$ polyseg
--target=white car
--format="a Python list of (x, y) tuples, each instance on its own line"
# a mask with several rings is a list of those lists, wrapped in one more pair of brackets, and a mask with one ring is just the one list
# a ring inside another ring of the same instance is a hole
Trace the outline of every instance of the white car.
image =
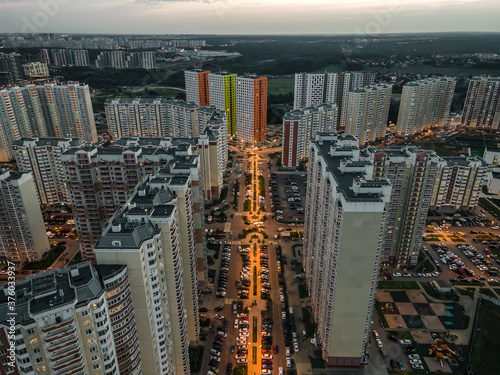
[(293, 347), (294, 345), (294, 350), (297, 354), (299, 351), (299, 347), (298, 343), (294, 343)]
[(412, 359), (411, 361), (410, 359), (410, 364), (415, 365), (420, 365), (422, 364), (421, 360), (417, 359)]
[(282, 319), (285, 320), (286, 318), (286, 312), (283, 311), (282, 314)]
[(412, 341), (408, 339), (404, 340), (400, 340), (401, 345), (412, 345)]
[(219, 314), (215, 314), (215, 318), (220, 320), (224, 320), (225, 319), (224, 316), (223, 316)]
[(240, 313), (236, 315), (238, 316), (236, 317), (240, 318), (247, 317), (247, 314), (243, 313)]
[(262, 354), (262, 358), (264, 359), (268, 359), (272, 360), (273, 358), (274, 357), (270, 354)]
[(238, 319), (235, 319), (234, 324), (234, 328), (238, 328), (238, 323), (239, 323)]
[(290, 356), (291, 354), (290, 355), (291, 352), (290, 347), (286, 347), (286, 356)]
[(242, 355), (244, 354), (240, 355), (235, 355), (235, 359), (237, 360), (238, 359), (246, 359), (246, 355)]
[(216, 360), (214, 361), (220, 362), (220, 357), (216, 356), (211, 356), (211, 360)]
[(236, 360), (236, 363), (239, 364), (247, 364), (248, 362), (249, 361), (245, 358), (246, 359), (240, 359)]
[(403, 275), (400, 273), (393, 273), (393, 275), (391, 276), (396, 277), (400, 277)]
[(417, 354), (412, 354), (408, 355), (408, 357), (410, 360), (415, 359), (420, 359), (420, 356)]
[(286, 366), (287, 368), (291, 368), (292, 367), (291, 362), (291, 361), (290, 357), (287, 357), (286, 360)]

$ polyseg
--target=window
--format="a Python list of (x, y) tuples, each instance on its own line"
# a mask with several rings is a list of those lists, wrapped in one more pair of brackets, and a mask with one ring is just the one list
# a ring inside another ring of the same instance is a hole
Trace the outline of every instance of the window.
[(39, 363), (43, 362), (43, 358), (42, 357), (38, 357), (35, 359), (35, 363), (39, 364)]

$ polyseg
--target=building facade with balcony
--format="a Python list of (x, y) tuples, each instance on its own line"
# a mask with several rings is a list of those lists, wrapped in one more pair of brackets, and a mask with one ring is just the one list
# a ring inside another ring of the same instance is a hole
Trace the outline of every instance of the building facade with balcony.
[(310, 145), (311, 140), (314, 140), (316, 135), (321, 132), (335, 132), (337, 124), (338, 108), (336, 104), (330, 103), (324, 103), (309, 107), (296, 109), (285, 114), (283, 118), (282, 139), (282, 164), (287, 167), (298, 167), (301, 161), (309, 157)]
[(37, 199), (35, 187), (31, 173), (24, 173), (8, 170), (0, 169), (0, 263), (12, 262), (19, 266), (27, 262), (38, 262), (42, 260), (44, 254), (50, 250), (50, 247), (41, 210)]
[(365, 351), (368, 340), (375, 301), (376, 288), (382, 255), (382, 245), (385, 220), (391, 196), (391, 183), (385, 179), (374, 180), (372, 162), (361, 158), (365, 152), (359, 149), (358, 140), (350, 135), (339, 135), (320, 133), (311, 144), (307, 188), (303, 258), (307, 287), (310, 294), (314, 320), (317, 324), (322, 343), (322, 356), (329, 367), (360, 367), (366, 362)]
[(433, 151), (426, 151), (414, 146), (391, 146), (381, 150), (374, 150), (370, 156), (374, 164), (374, 178), (379, 179), (388, 179), (392, 185), (391, 201), (386, 217), (385, 233), (384, 238), (382, 260), (389, 263), (398, 268), (407, 268), (417, 264), (428, 211), (430, 204), (433, 190), (439, 169), (444, 165), (444, 161)]
[(17, 164), (19, 171), (24, 172), (30, 172), (33, 177), (40, 205), (54, 205), (63, 202), (69, 203), (68, 191), (61, 162), (61, 154), (69, 149), (73, 147), (79, 147), (84, 144), (84, 140), (80, 138), (33, 138), (22, 138), (13, 143), (12, 148)]
[[(13, 373), (22, 374), (54, 374), (95, 375), (102, 374), (111, 375), (121, 373), (135, 375), (143, 373), (140, 353), (138, 348), (133, 305), (130, 299), (130, 287), (127, 277), (127, 269), (123, 266), (108, 267), (101, 272), (89, 263), (82, 263), (68, 268), (58, 269), (17, 281), (14, 294), (16, 298), (14, 331), (10, 331), (8, 289), (7, 283), (2, 287), (5, 293), (0, 293), (0, 330), (4, 336), (9, 333), (14, 333), (16, 342), (15, 353), (16, 368)], [(117, 344), (124, 333), (127, 332), (127, 345)], [(118, 301), (117, 296), (123, 297)]]
[[(142, 306), (136, 310), (138, 336), (143, 360), (144, 373), (153, 374), (190, 374), (189, 359), (189, 324), (194, 329), (199, 324), (189, 320), (187, 303), (193, 304), (193, 300), (186, 300), (186, 287), (193, 282), (194, 249), (192, 237), (192, 222), (186, 221), (190, 197), (181, 193), (177, 194), (172, 192), (168, 186), (172, 182), (178, 186), (189, 181), (175, 181), (179, 177), (169, 178), (161, 178), (155, 177), (140, 185), (122, 208), (113, 216), (95, 248), (98, 264), (126, 264), (130, 276), (132, 300), (135, 306)], [(179, 221), (184, 221), (188, 226), (183, 229)], [(191, 268), (184, 269), (187, 263)], [(189, 296), (193, 290), (188, 290)]]

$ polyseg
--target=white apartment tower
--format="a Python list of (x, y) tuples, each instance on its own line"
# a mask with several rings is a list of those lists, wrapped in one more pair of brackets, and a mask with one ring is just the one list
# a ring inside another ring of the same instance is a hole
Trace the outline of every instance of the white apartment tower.
[(194, 103), (200, 107), (210, 105), (209, 85), (208, 76), (212, 71), (205, 71), (201, 69), (192, 69), (184, 72), (185, 76), (186, 102), (189, 103)]
[(373, 151), (370, 157), (374, 164), (374, 178), (379, 179), (388, 179), (393, 186), (390, 204), (386, 218), (385, 234), (383, 241), (383, 261), (390, 263), (397, 268), (406, 268), (417, 264), (428, 211), (434, 186), (438, 172), (444, 161), (432, 151), (426, 151), (414, 146), (392, 146), (382, 150)]
[(106, 119), (110, 135), (115, 139), (132, 136), (147, 137), (161, 137), (171, 135), (168, 128), (167, 101), (164, 99), (143, 99), (139, 98), (131, 99), (124, 99), (114, 98), (105, 100), (105, 107)]
[(470, 81), (467, 95), (462, 114), (462, 125), (471, 128), (475, 128), (498, 131), (500, 127), (500, 78), (496, 77), (473, 77)]
[(440, 127), (444, 126), (448, 120), (452, 100), (457, 79), (449, 77), (441, 77), (439, 78), (429, 78), (422, 80), (410, 82), (404, 85), (402, 93), (398, 117), (397, 127), (400, 134), (406, 136), (412, 136), (435, 126)]
[(294, 109), (309, 107), (324, 103), (325, 73), (295, 73), (294, 103)]
[(336, 104), (330, 103), (325, 103), (314, 106), (298, 109), (286, 113), (283, 118), (282, 141), (282, 164), (287, 167), (298, 167), (301, 161), (309, 157), (310, 145), (311, 140), (314, 140), (317, 134), (323, 132), (331, 133), (336, 131), (338, 112), (338, 108)]
[(177, 99), (171, 99), (167, 100), (159, 98), (153, 99), (143, 99), (139, 98), (131, 99), (121, 99), (115, 98), (106, 100), (105, 104), (106, 118), (109, 132), (114, 139), (118, 139), (124, 137), (199, 137), (202, 133), (206, 125), (215, 112), (221, 112), (213, 106), (209, 107), (198, 107), (195, 103), (190, 103)]
[(46, 233), (43, 217), (36, 196), (35, 188), (31, 174), (12, 171), (0, 170), (0, 263), (12, 262), (22, 266), (25, 262), (36, 262), (41, 261), (44, 254), (50, 250), (50, 246)]
[(135, 309), (140, 349), (143, 361), (143, 374), (190, 374), (188, 346), (189, 342), (188, 325), (194, 322), (189, 322), (186, 305), (185, 278), (189, 278), (190, 269), (184, 269), (184, 264), (178, 206), (173, 200), (172, 192), (158, 180), (156, 187), (144, 185), (139, 187), (120, 211), (114, 215), (95, 249), (98, 264), (126, 264), (131, 282), (131, 294)]
[(61, 154), (69, 149), (73, 147), (80, 147), (84, 144), (84, 140), (80, 138), (22, 138), (13, 142), (12, 149), (20, 172), (31, 172), (35, 185), (37, 194), (40, 205), (53, 205), (63, 202), (69, 203), (68, 191), (61, 162)]
[(267, 137), (267, 94), (268, 90), (267, 83), (267, 77), (261, 77), (253, 75), (247, 75), (236, 77), (236, 107), (237, 135), (238, 139), (254, 145), (265, 141)]
[(488, 170), (486, 162), (480, 158), (476, 157), (442, 157), (445, 163), (438, 172), (431, 200), (430, 206), (435, 209), (445, 212), (460, 210), (472, 210), (478, 205), (482, 186), (484, 184)]
[(329, 367), (360, 367), (365, 361), (365, 351), (368, 340), (374, 305), (377, 282), (382, 254), (382, 247), (385, 219), (391, 195), (391, 183), (387, 180), (373, 180), (373, 163), (368, 160), (361, 160), (357, 139), (351, 135), (319, 134), (311, 144), (309, 163), (306, 204), (303, 260), (308, 290), (310, 294), (314, 319), (318, 326), (318, 331), (321, 337), (323, 358)]
[(12, 160), (14, 156), (10, 145), (15, 141), (23, 137), (75, 137), (82, 138), (89, 142), (97, 142), (97, 135), (90, 96), (89, 86), (85, 84), (75, 83), (60, 84), (52, 83), (46, 83), (42, 85), (30, 85), (10, 87), (0, 90), (0, 161)]
[(371, 72), (343, 72), (337, 73), (325, 72), (323, 73), (295, 73), (295, 80), (294, 109), (310, 106), (323, 103), (336, 103), (339, 109), (338, 124), (338, 128), (345, 128), (346, 124), (346, 115), (349, 92), (361, 87), (374, 84), (375, 78), (375, 73)]
[[(15, 286), (16, 300), (15, 339), (16, 343), (15, 360), (17, 368), (12, 368), (14, 374), (40, 374), (111, 375), (119, 373), (134, 375), (144, 374), (141, 361), (133, 306), (130, 296), (131, 290), (126, 267), (118, 265), (95, 267), (87, 262), (73, 266), (50, 271), (17, 281)], [(0, 300), (0, 359), (5, 364), (3, 356), (7, 356), (3, 346), (8, 345), (7, 334), (10, 334), (9, 307), (7, 284), (3, 284)]]
[(392, 90), (392, 85), (386, 84), (376, 84), (355, 89), (349, 92), (346, 110), (345, 127), (346, 133), (353, 135), (359, 139), (360, 145), (364, 145), (370, 142), (384, 138), (386, 133), (388, 115)]

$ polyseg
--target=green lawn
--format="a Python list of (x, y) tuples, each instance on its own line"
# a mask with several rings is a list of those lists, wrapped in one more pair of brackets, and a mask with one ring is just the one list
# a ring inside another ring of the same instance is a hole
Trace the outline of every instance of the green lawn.
[(406, 289), (404, 290), (413, 289), (419, 289), (418, 283), (415, 281), (392, 281), (384, 280), (378, 282), (378, 289)]
[(328, 65), (322, 69), (329, 72), (341, 72), (345, 70), (343, 66), (339, 65)]
[(256, 343), (257, 341), (257, 317), (253, 317), (253, 342)]
[(461, 295), (465, 295), (470, 297), (473, 298), (475, 293), (475, 288), (456, 288), (457, 290)]
[(469, 364), (471, 371), (470, 373), (485, 375), (496, 375), (500, 373), (500, 363), (498, 360), (498, 353), (500, 353), (500, 342), (498, 338), (500, 335), (500, 307), (488, 301), (482, 300), (479, 305), (478, 312), (471, 350), (469, 354)]
[(199, 372), (201, 368), (201, 366), (203, 359), (204, 351), (205, 347), (203, 346), (198, 346), (194, 347), (189, 347), (189, 355), (190, 367), (192, 372)]
[(66, 246), (62, 245), (57, 245), (49, 251), (47, 255), (39, 262), (26, 264), (21, 270), (44, 270), (51, 266), (54, 261), (57, 260), (66, 249)]
[(290, 76), (268, 77), (268, 93), (276, 95), (282, 94), (286, 94), (294, 91), (294, 76), (290, 74)]
[(416, 269), (415, 272), (426, 273), (431, 273), (435, 271), (435, 268), (432, 262), (428, 259), (426, 259), (423, 264)]
[(303, 317), (306, 333), (308, 337), (313, 337), (316, 332), (316, 325), (313, 320), (311, 313), (308, 308), (302, 308)]
[(237, 365), (233, 370), (233, 375), (248, 375), (248, 365)]
[(497, 295), (491, 290), (488, 288), (480, 288), (479, 293), (492, 298), (497, 299), (498, 299)]
[(490, 199), (484, 198), (483, 197), (479, 199), (479, 202), (482, 204), (490, 211), (494, 214), (498, 216), (500, 216), (500, 209), (489, 200)]

